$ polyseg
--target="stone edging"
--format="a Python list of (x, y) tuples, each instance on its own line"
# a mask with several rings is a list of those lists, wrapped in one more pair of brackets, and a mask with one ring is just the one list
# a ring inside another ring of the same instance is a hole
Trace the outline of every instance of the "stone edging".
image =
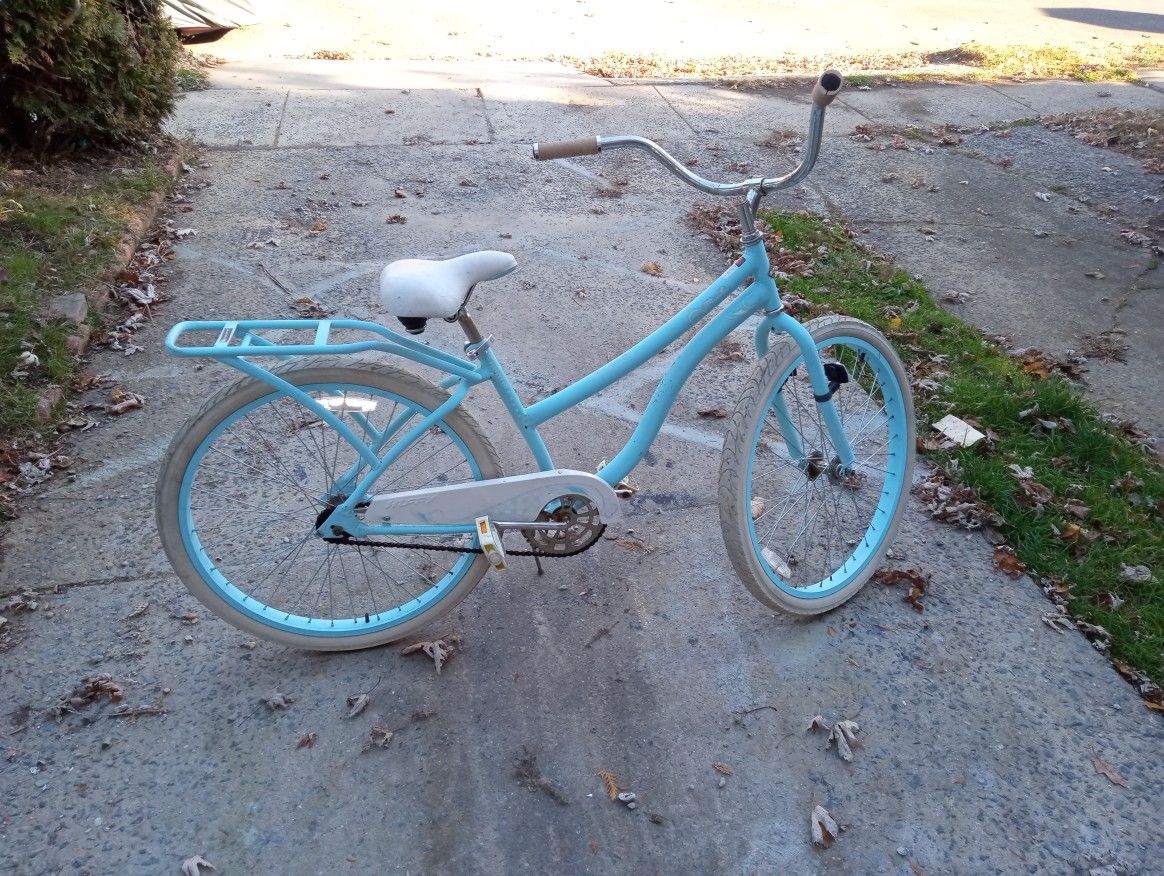
[[(81, 293), (74, 293), (58, 296), (50, 303), (50, 310), (74, 324), (74, 328), (66, 340), (67, 347), (74, 356), (81, 357), (88, 348), (92, 330), (86, 320), (89, 310), (102, 311), (109, 302), (111, 295), (110, 289), (118, 273), (129, 264), (142, 240), (154, 224), (165, 200), (172, 191), (190, 147), (184, 141), (176, 141), (174, 151), (162, 167), (169, 184), (153, 193), (128, 221), (126, 229), (116, 247), (111, 261), (98, 283)], [(50, 385), (41, 393), (36, 406), (38, 420), (46, 423), (50, 421), (54, 410), (63, 397), (62, 388)]]

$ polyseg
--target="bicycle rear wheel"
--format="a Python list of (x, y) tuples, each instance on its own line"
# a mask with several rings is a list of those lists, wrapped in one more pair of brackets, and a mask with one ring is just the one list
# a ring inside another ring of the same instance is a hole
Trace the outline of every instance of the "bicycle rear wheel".
[[(344, 438), (289, 395), (247, 376), (214, 395), (175, 437), (162, 464), (155, 501), (158, 528), (167, 556), (189, 590), (219, 616), (245, 631), (283, 644), (315, 650), (347, 650), (375, 646), (404, 636), (453, 609), (482, 577), (489, 565), (483, 556), (440, 549), (463, 547), (470, 536), (404, 537), (391, 540), (415, 543), (415, 548), (353, 546), (324, 541), (315, 532), (322, 514), (343, 499), (344, 475), (359, 467), (359, 454)], [(448, 394), (406, 371), (381, 363), (352, 366), (350, 359), (320, 357), (271, 370), (317, 400), (369, 442), (391, 423), (406, 423), (395, 434), (402, 435), (448, 398)], [(460, 407), (420, 436), (378, 479), (372, 492), (390, 492), (497, 477), (502, 473), (495, 451), (474, 420)]]
[(850, 599), (876, 570), (891, 542), (905, 503), (912, 472), (915, 437), (913, 409), (906, 372), (888, 340), (869, 325), (854, 319), (831, 315), (806, 323), (824, 362), (843, 364), (850, 379), (839, 387), (832, 398), (855, 457), (854, 471), (845, 477), (837, 473), (837, 454), (818, 410), (799, 347), (787, 336), (776, 339), (769, 353), (757, 364), (735, 407), (726, 436), (720, 474), (720, 521), (731, 563), (750, 592), (765, 605), (798, 614), (820, 614)]

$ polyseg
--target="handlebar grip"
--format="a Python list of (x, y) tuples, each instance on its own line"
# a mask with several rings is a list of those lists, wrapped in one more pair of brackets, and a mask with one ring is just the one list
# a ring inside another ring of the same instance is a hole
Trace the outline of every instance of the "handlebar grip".
[(573, 140), (533, 144), (533, 157), (537, 160), (546, 160), (598, 154), (600, 150), (597, 136), (593, 136)]
[(830, 69), (824, 72), (814, 87), (812, 97), (814, 104), (823, 108), (831, 103), (841, 88), (842, 84), (842, 76), (838, 71)]

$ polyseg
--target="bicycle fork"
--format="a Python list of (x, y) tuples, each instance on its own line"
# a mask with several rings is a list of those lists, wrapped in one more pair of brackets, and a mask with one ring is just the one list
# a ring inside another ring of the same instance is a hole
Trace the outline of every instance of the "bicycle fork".
[[(792, 316), (782, 311), (765, 318), (757, 328), (755, 340), (758, 357), (765, 356), (769, 348), (769, 332), (788, 333), (800, 348), (816, 404), (837, 452), (839, 463), (838, 477), (846, 477), (853, 471), (854, 455), (832, 399), (837, 385), (830, 380), (810, 332)], [(806, 453), (797, 430), (791, 420), (782, 393), (777, 392), (771, 406), (789, 453), (794, 462), (808, 473), (813, 466), (820, 465), (817, 475), (832, 463), (827, 460), (815, 459), (812, 453)]]

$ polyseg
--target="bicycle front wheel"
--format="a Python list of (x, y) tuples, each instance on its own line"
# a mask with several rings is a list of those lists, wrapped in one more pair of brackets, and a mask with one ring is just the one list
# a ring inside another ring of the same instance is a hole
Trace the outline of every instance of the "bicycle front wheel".
[[(174, 439), (163, 462), (156, 494), (156, 515), (162, 544), (179, 577), (196, 597), (222, 618), (247, 632), (283, 644), (315, 650), (349, 650), (382, 644), (406, 635), (453, 609), (489, 568), (484, 556), (456, 552), (473, 536), (402, 537), (392, 540), (414, 544), (405, 548), (344, 545), (323, 540), (315, 532), (322, 515), (350, 495), (351, 485), (368, 472), (354, 446), (292, 397), (247, 376), (212, 397)], [(352, 365), (349, 359), (317, 358), (271, 370), (321, 403), (373, 446), (380, 434), (401, 436), (448, 398), (448, 394), (416, 376), (383, 363)], [(502, 474), (496, 453), (473, 419), (459, 407), (415, 440), (378, 479), (371, 492), (399, 491), (497, 477)]]
[(824, 362), (843, 365), (849, 379), (834, 392), (833, 401), (856, 461), (848, 475), (838, 473), (836, 450), (818, 409), (800, 349), (790, 337), (780, 337), (752, 373), (730, 419), (720, 471), (721, 524), (730, 560), (749, 591), (765, 605), (809, 616), (827, 611), (850, 599), (874, 573), (891, 542), (908, 494), (914, 457), (915, 427), (908, 377), (889, 341), (866, 322), (830, 315), (806, 323)]

